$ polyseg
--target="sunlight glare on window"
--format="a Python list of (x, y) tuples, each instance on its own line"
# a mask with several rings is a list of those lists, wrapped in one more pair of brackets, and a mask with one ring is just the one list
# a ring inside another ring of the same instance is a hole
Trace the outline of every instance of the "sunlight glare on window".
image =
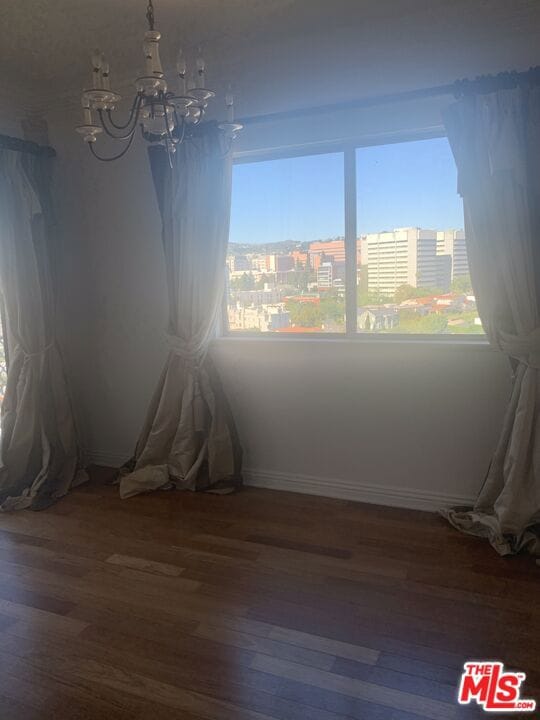
[(357, 268), (357, 332), (433, 334), (483, 334), (470, 278), (464, 227), (462, 200), (457, 193), (456, 169), (447, 138), (431, 139), (357, 149), (357, 216), (361, 258)]
[(334, 153), (234, 165), (230, 240), (227, 259), (227, 313), (230, 331), (288, 333), (339, 333), (345, 331), (345, 259), (343, 206), (344, 202), (343, 153)]

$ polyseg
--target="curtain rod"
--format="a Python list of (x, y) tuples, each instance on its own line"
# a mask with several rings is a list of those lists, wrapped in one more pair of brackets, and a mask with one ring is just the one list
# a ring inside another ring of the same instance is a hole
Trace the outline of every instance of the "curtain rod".
[(37, 155), (42, 155), (52, 157), (56, 155), (56, 151), (51, 146), (41, 146), (33, 142), (0, 134), (0, 148)]
[(270, 122), (275, 120), (292, 119), (343, 110), (349, 110), (373, 107), (386, 104), (403, 102), (445, 95), (453, 95), (456, 99), (475, 94), (484, 94), (503, 89), (511, 89), (523, 84), (540, 84), (540, 66), (536, 66), (522, 72), (515, 71), (503, 72), (496, 75), (483, 75), (471, 80), (467, 79), (457, 80), (450, 84), (400, 92), (392, 94), (379, 95), (347, 101), (340, 103), (315, 106), (288, 111), (283, 111), (239, 118), (238, 122), (246, 125)]

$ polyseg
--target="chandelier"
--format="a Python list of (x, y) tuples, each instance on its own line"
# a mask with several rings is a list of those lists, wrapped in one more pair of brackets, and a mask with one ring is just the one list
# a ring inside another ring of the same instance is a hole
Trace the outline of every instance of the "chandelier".
[[(103, 161), (112, 161), (120, 158), (128, 152), (139, 124), (143, 138), (148, 142), (162, 144), (167, 150), (170, 158), (177, 146), (191, 136), (195, 127), (202, 122), (210, 100), (215, 97), (215, 93), (206, 87), (206, 66), (200, 52), (196, 61), (195, 80), (187, 81), (187, 62), (181, 49), (178, 54), (176, 65), (177, 79), (175, 90), (170, 90), (165, 78), (159, 55), (159, 42), (162, 34), (155, 29), (153, 1), (149, 0), (146, 14), (148, 29), (145, 33), (143, 47), (145, 59), (145, 73), (134, 81), (136, 91), (127, 120), (119, 123), (113, 115), (122, 97), (110, 87), (109, 65), (103, 54), (96, 50), (92, 55), (92, 87), (82, 93), (83, 123), (75, 129), (80, 134), (94, 156)], [(230, 89), (225, 96), (227, 119), (218, 125), (231, 143), (243, 126), (234, 121), (234, 100)], [(98, 136), (103, 133), (124, 146), (116, 155), (104, 157), (97, 153), (94, 146)]]

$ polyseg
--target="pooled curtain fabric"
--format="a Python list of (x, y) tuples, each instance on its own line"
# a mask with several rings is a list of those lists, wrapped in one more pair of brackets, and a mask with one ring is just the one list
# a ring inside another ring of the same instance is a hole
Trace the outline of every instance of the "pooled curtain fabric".
[(509, 357), (514, 372), (513, 387), (499, 440), (484, 484), (472, 511), (450, 510), (445, 513), (452, 524), (462, 531), (487, 538), (502, 556), (526, 549), (535, 554), (540, 554), (540, 89), (523, 87), (463, 99), (450, 108), (445, 119), (448, 135), (458, 169), (459, 189), (464, 201), (465, 225), (472, 280), (483, 325), (491, 343)]
[(10, 341), (7, 387), (1, 413), (0, 509), (42, 508), (67, 493), (70, 488), (86, 479), (86, 474), (79, 469), (79, 454), (73, 414), (61, 358), (55, 339), (55, 304), (51, 266), (51, 210), (49, 194), (50, 182), (50, 158), (28, 155), (9, 150), (0, 150), (0, 281)]
[(231, 201), (232, 161), (218, 126), (212, 124), (199, 127), (199, 132), (178, 147), (171, 170), (164, 147), (150, 147), (150, 160), (162, 222), (162, 237), (166, 266), (169, 307), (168, 339), (169, 353), (136, 448), (134, 470), (120, 479), (120, 495), (125, 498), (141, 492), (167, 487), (170, 483), (182, 489), (199, 490), (230, 487), (240, 482), (240, 454), (233, 421), (217, 375), (207, 354), (210, 342), (215, 336), (222, 308)]

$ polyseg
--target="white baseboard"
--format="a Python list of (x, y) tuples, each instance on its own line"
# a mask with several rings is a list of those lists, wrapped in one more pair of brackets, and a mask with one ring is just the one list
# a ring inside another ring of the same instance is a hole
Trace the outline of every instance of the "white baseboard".
[(409, 488), (400, 488), (369, 484), (358, 481), (293, 474), (271, 471), (263, 471), (250, 468), (243, 471), (245, 483), (251, 486), (286, 491), (325, 496), (335, 498), (373, 504), (435, 512), (444, 507), (459, 506), (472, 506), (475, 500), (475, 496), (462, 496)]
[(85, 450), (83, 453), (85, 464), (92, 464), (115, 468), (119, 468), (131, 458), (134, 452), (124, 454), (118, 453), (105, 452)]
[[(275, 471), (265, 471), (252, 468), (244, 468), (243, 473), (245, 483), (250, 486), (277, 490), (323, 496), (365, 503), (435, 512), (441, 508), (455, 506), (472, 506), (475, 500), (474, 496), (463, 496), (404, 487), (400, 488), (388, 486), (369, 484), (358, 481), (298, 474), (291, 474)], [(131, 453), (120, 453), (93, 451), (84, 451), (85, 463), (119, 468), (131, 457)]]

